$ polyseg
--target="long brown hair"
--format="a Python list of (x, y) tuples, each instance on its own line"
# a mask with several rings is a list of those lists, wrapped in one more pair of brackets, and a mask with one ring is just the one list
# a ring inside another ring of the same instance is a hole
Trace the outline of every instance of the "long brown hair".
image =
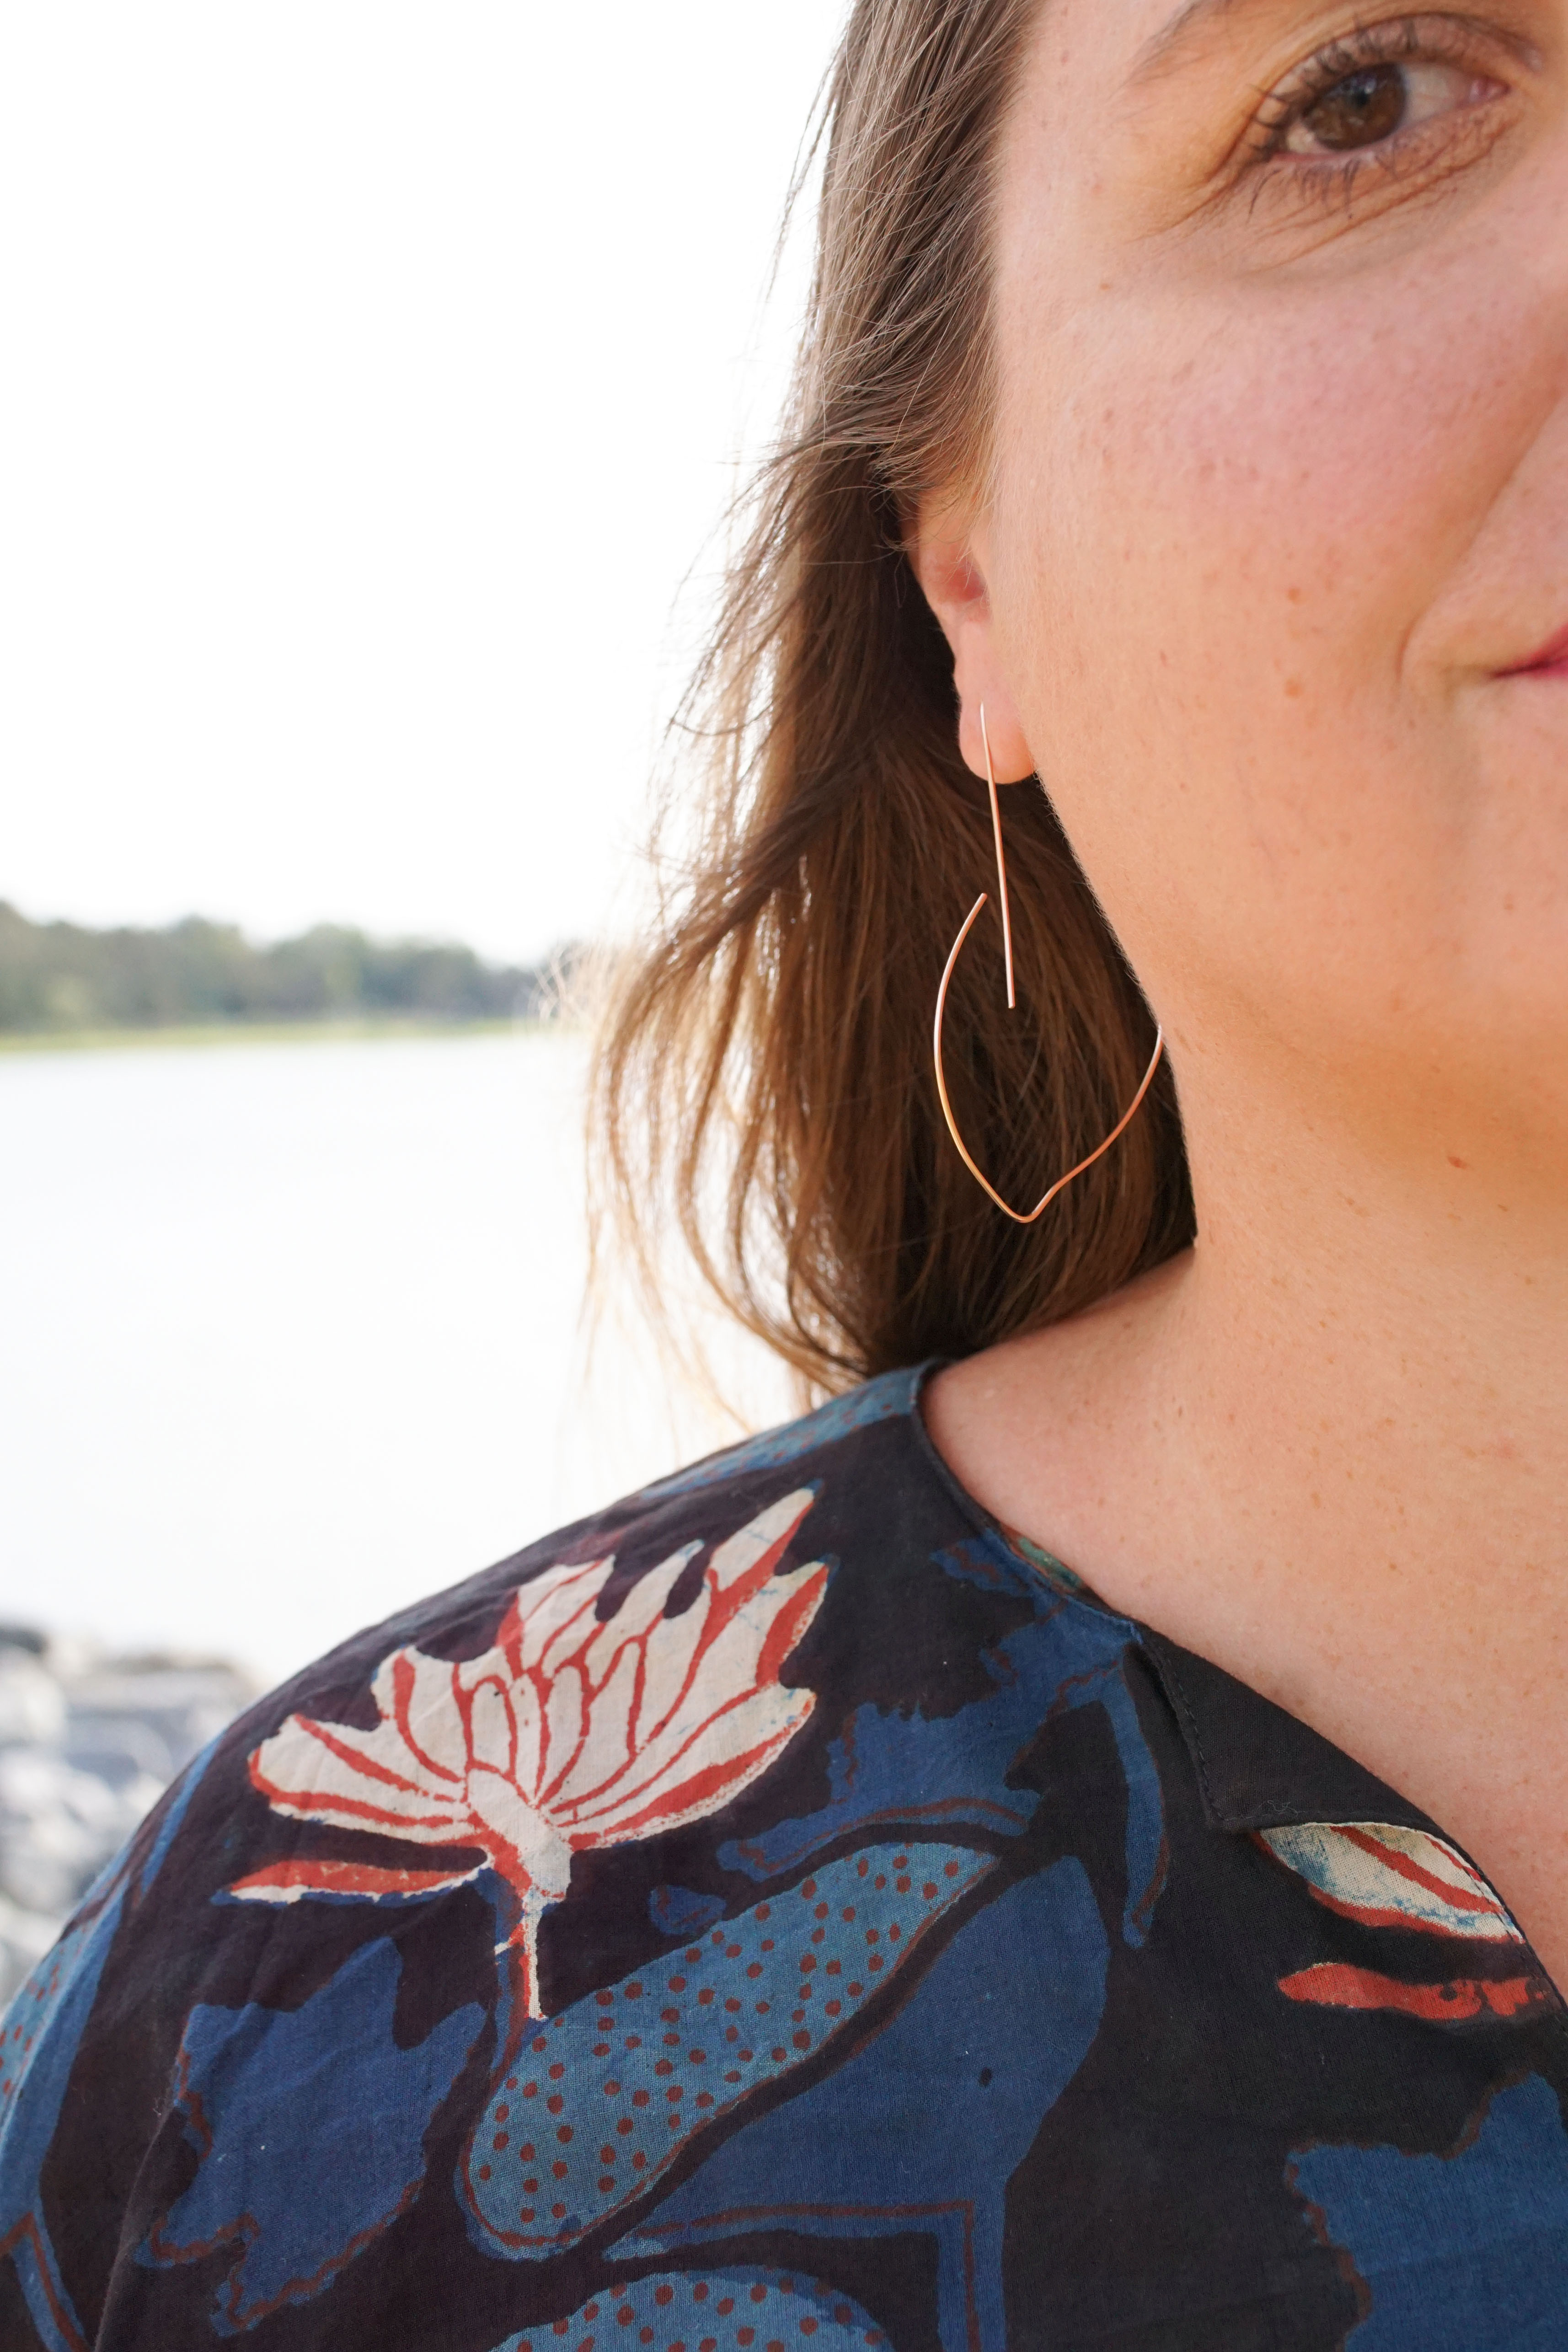
[[(665, 802), (661, 915), (655, 935), (625, 967), (598, 1046), (594, 1094), (601, 1207), (625, 1216), (645, 1274), (658, 1281), (658, 1234), (673, 1221), (713, 1289), (820, 1391), (931, 1355), (960, 1356), (1079, 1310), (1186, 1244), (1193, 1217), (1179, 1120), (1166, 1069), (1128, 1134), (1028, 1230), (1004, 1220), (965, 1172), (942, 1123), (929, 1055), (934, 997), (950, 940), (994, 867), (986, 794), (957, 757), (951, 657), (910, 568), (905, 535), (920, 496), (983, 478), (988, 404), (991, 157), (1036, 0), (857, 0), (827, 88), (825, 162), (813, 292), (781, 446), (761, 473), (718, 625), (677, 729), (706, 763), (704, 803)], [(1148, 1009), (1041, 790), (1004, 793), (1019, 998), (1009, 1016), (988, 917), (972, 937), (949, 992), (944, 1055), (954, 1107), (971, 1148), (1004, 1194), (1024, 1204), (1103, 1138), (1134, 1092), (1153, 1045)]]

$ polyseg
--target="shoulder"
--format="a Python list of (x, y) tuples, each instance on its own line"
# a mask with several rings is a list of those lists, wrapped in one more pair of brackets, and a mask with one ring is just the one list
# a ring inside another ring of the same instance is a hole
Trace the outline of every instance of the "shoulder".
[[(918, 1406), (924, 1368), (874, 1379), (800, 1418), (704, 1459), (360, 1632), (256, 1703), (170, 1790), (93, 1900), (116, 1913), (183, 1913), (187, 1929), (157, 1974), (176, 2006), (211, 1979), (213, 1949), (243, 1936), (243, 1916), (323, 1904), (399, 1907), (455, 1893), (487, 1874), (560, 1902), (573, 1854), (630, 1844), (724, 1811), (764, 1777), (814, 1717), (840, 1727), (861, 1709), (936, 1726), (1010, 1687), (1008, 1737), (1091, 1654), (1119, 1657), (1133, 1629), (1099, 1609), (1073, 1607), (1070, 1579), (1045, 1554), (1022, 1557), (954, 1484), (925, 1435)], [(245, 1972), (219, 1971), (232, 1998)]]
[(912, 1447), (924, 1448), (916, 1402), (923, 1373), (899, 1370), (862, 1385), (803, 1416), (709, 1455), (538, 1538), (493, 1565), (366, 1628), (279, 1686), (233, 1727), (228, 1745), (254, 1744), (256, 1732), (298, 1712), (335, 1712), (366, 1688), (388, 1659), (410, 1651), (458, 1663), (517, 1639), (520, 1627), (533, 1626), (519, 1656), (550, 1626), (549, 1658), (557, 1667), (574, 1645), (566, 1629), (614, 1617), (628, 1593), (656, 1573), (668, 1615), (680, 1614), (702, 1579), (679, 1570), (720, 1549), (719, 1585), (734, 1583), (742, 1554), (785, 1573), (800, 1567), (830, 1521), (837, 1526), (851, 1497), (873, 1498), (912, 1475)]
[(768, 1875), (785, 1862), (909, 1807), (912, 1789), (956, 1819), (1020, 1824), (1031, 1807), (1000, 1786), (1068, 1685), (1073, 1707), (1119, 1667), (1134, 1629), (1073, 1595), (1015, 1549), (953, 1483), (923, 1430), (918, 1371), (891, 1374), (654, 1484), (354, 1637), (266, 1700), (233, 1727), (165, 1838), (164, 1899), (186, 1913), (186, 1951), (281, 1949), (245, 1928), (268, 1916), (321, 1941), (332, 1909), (397, 1916), (485, 1900), (513, 1957), (514, 1991), (531, 2013), (558, 2007), (578, 1975), (614, 1969), (616, 1885), (665, 1933), (683, 1933), (684, 1896), (666, 1895), (665, 1842), (700, 1835), (727, 1868)]
[[(0, 2231), (26, 2224), (86, 2339), (111, 2286), (157, 2315), (147, 2341), (193, 2338), (215, 2292), (227, 2327), (247, 2327), (309, 2284), (311, 2303), (353, 2262), (361, 2293), (391, 2284), (456, 2194), (474, 2245), (517, 2259), (521, 2210), (528, 2258), (566, 2251), (678, 2158), (684, 2139), (632, 2144), (645, 2174), (577, 2166), (570, 2114), (560, 2118), (567, 2189), (537, 2210), (507, 2141), (507, 2081), (546, 2025), (588, 2080), (603, 2007), (662, 1983), (677, 2002), (682, 1946), (716, 1941), (765, 2005), (800, 2005), (806, 1962), (831, 1976), (835, 2035), (1010, 1875), (1003, 1859), (1031, 1845), (1041, 1780), (1018, 1769), (1059, 1713), (1104, 1693), (1125, 1759), (1131, 1736), (1113, 1691), (1129, 1629), (1054, 1591), (954, 1487), (923, 1433), (916, 1373), (897, 1373), (643, 1490), (352, 1638), (242, 1717), (169, 1794), (16, 2005), (0, 2109)], [(843, 1920), (875, 1897), (869, 1956), (782, 1943), (768, 1918), (787, 1893), (819, 1906), (832, 1890)], [(779, 2089), (817, 2037), (798, 2019), (789, 2039), (745, 2052), (758, 2091)], [(1108, 1822), (1126, 1811), (1119, 1769)]]

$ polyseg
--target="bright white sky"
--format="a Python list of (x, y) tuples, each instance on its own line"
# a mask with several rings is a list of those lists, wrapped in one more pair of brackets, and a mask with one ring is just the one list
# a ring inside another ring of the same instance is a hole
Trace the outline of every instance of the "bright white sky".
[(0, 58), (0, 891), (31, 915), (157, 923), (199, 910), (274, 936), (323, 919), (465, 940), (519, 958), (600, 929), (632, 863), (651, 761), (701, 614), (701, 579), (676, 617), (681, 581), (712, 541), (743, 435), (765, 435), (804, 274), (799, 252), (762, 329), (760, 302), (797, 146), (841, 14), (841, 0), (543, 5), (540, 0), (139, 0), (6, 9)]

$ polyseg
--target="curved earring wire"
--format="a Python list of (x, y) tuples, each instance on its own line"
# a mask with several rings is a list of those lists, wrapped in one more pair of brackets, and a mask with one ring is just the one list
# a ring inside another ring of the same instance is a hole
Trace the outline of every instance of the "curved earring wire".
[[(1034, 1223), (1065, 1187), (1100, 1159), (1122, 1135), (1142, 1106), (1163, 1054), (1163, 1027), (1157, 1026), (1153, 1055), (1133, 1100), (1113, 1129), (1094, 1150), (1055, 1181), (1029, 1213), (1018, 1212), (1003, 1199), (979, 1168), (964, 1141), (950, 1104), (943, 1063), (943, 1027), (947, 991), (962, 949), (989, 895), (980, 893), (955, 940), (945, 967), (936, 999), (933, 1044), (934, 1063), (940, 1105), (950, 1136), (967, 1169), (997, 1207), (1014, 1222), (1026, 1226)], [(999, 903), (1003, 924), (1009, 1010), (1015, 1003), (1009, 910), (998, 794), (983, 706), (979, 712), (998, 866)]]

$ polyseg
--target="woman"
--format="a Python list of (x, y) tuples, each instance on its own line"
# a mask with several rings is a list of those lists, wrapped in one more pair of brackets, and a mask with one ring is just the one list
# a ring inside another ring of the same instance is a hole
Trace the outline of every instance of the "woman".
[[(667, 1481), (346, 1645), (237, 1725), (175, 1790), (16, 2005), (6, 2030), (0, 2214), (6, 2345), (540, 2347), (1182, 2346), (1546, 2346), (1568, 2339), (1563, 1650), (1564, 908), (1568, 907), (1568, 5), (1543, 0), (1386, 16), (1359, 0), (858, 0), (833, 80), (817, 289), (788, 448), (770, 472), (705, 683), (716, 762), (706, 843), (607, 1037), (600, 1097), (617, 1181), (643, 1201), (673, 1198), (713, 1280), (831, 1400), (813, 1415)], [(1137, 1116), (1031, 1223), (1035, 1200), (1118, 1129), (1157, 1050)], [(696, 1210), (727, 1154), (728, 1214), (716, 1237)]]

